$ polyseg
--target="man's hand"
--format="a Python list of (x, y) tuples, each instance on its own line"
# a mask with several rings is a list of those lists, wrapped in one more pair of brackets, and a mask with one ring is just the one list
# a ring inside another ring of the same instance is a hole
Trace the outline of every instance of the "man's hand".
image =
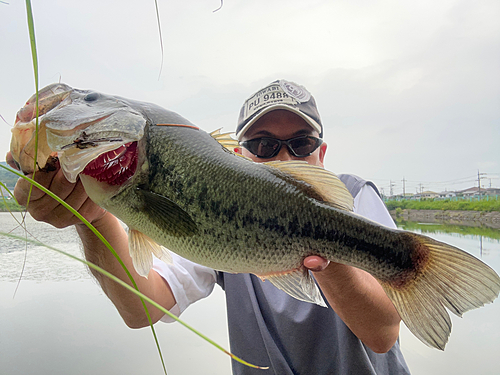
[[(28, 204), (28, 198), (31, 184), (27, 181), (23, 179), (19, 179), (14, 190), (14, 194), (20, 205), (27, 206), (27, 210), (35, 220), (48, 223), (58, 228), (63, 228), (82, 222), (62, 205), (44, 192), (33, 186)], [(90, 222), (94, 222), (104, 216), (105, 211), (90, 200), (85, 191), (82, 184), (79, 180), (75, 183), (70, 183), (65, 177), (57, 161), (55, 170), (50, 172), (41, 171), (35, 172), (35, 180), (43, 186), (49, 189), (81, 214), (85, 218)], [(6, 157), (10, 166), (17, 169), (9, 152)], [(34, 177), (30, 173), (27, 177)]]

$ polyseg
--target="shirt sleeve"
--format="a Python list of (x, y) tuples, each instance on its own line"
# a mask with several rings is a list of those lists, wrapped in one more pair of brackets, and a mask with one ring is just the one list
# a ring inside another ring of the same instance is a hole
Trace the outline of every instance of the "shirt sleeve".
[[(169, 285), (172, 291), (176, 301), (176, 305), (169, 311), (178, 317), (190, 304), (208, 296), (213, 290), (216, 280), (216, 273), (213, 269), (197, 264), (179, 256), (172, 252), (173, 264), (168, 264), (154, 257), (153, 268)], [(164, 322), (175, 322), (168, 315), (164, 315), (160, 320)]]
[(391, 228), (397, 228), (383, 201), (370, 185), (365, 184), (361, 189), (354, 199), (354, 212), (366, 218)]

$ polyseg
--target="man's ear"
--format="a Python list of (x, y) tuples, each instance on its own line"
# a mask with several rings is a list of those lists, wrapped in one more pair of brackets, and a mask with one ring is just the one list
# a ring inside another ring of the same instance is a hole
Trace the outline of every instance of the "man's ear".
[(321, 164), (322, 167), (324, 167), (324, 160), (326, 153), (327, 147), (327, 143), (325, 142), (324, 141), (320, 147), (319, 156), (319, 160)]

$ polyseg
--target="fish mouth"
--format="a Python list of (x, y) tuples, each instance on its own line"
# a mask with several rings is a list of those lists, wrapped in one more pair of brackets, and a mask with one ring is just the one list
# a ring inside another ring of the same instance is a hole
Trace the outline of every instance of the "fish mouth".
[(135, 173), (137, 165), (137, 138), (124, 135), (113, 135), (93, 137), (88, 137), (84, 131), (81, 136), (76, 138), (72, 143), (62, 146), (57, 153), (60, 162), (61, 168), (67, 180), (74, 183), (77, 179), (80, 173), (96, 178), (97, 180), (107, 182), (112, 185), (120, 185)]
[(80, 173), (92, 177), (101, 182), (105, 182), (110, 185), (121, 185), (134, 175), (137, 168), (138, 160), (138, 152), (137, 141), (123, 144), (112, 150), (101, 154), (96, 158), (89, 162)]

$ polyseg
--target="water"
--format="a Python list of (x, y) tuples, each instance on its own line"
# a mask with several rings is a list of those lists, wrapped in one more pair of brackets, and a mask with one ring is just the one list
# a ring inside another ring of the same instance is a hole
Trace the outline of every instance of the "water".
[[(26, 244), (0, 236), (0, 374), (96, 374), (162, 374), (161, 364), (149, 329), (132, 330), (126, 327), (111, 303), (93, 280), (82, 264), (44, 248)], [(402, 324), (400, 340), (406, 360), (414, 375), (471, 374), (499, 374), (497, 355), (500, 348), (500, 300), (483, 308), (466, 313), (463, 319), (452, 317), (454, 327), (448, 344), (444, 352), (428, 348), (418, 340)], [(178, 324), (159, 324), (155, 326), (165, 358), (169, 375), (202, 374), (230, 375), (230, 359)], [(468, 250), (474, 255), (481, 258), (500, 273), (500, 232), (482, 232), (477, 230), (460, 228), (460, 234), (447, 227), (410, 224), (409, 229)], [(223, 293), (217, 286), (212, 295), (190, 307), (182, 316), (184, 320), (228, 349), (226, 313)], [(50, 226), (29, 220), (28, 229), (38, 240), (81, 257), (77, 234), (72, 228), (58, 230)], [(9, 214), (0, 213), (0, 232), (15, 230), (20, 236), (24, 233)], [(13, 295), (26, 257), (23, 277), (14, 299)]]

